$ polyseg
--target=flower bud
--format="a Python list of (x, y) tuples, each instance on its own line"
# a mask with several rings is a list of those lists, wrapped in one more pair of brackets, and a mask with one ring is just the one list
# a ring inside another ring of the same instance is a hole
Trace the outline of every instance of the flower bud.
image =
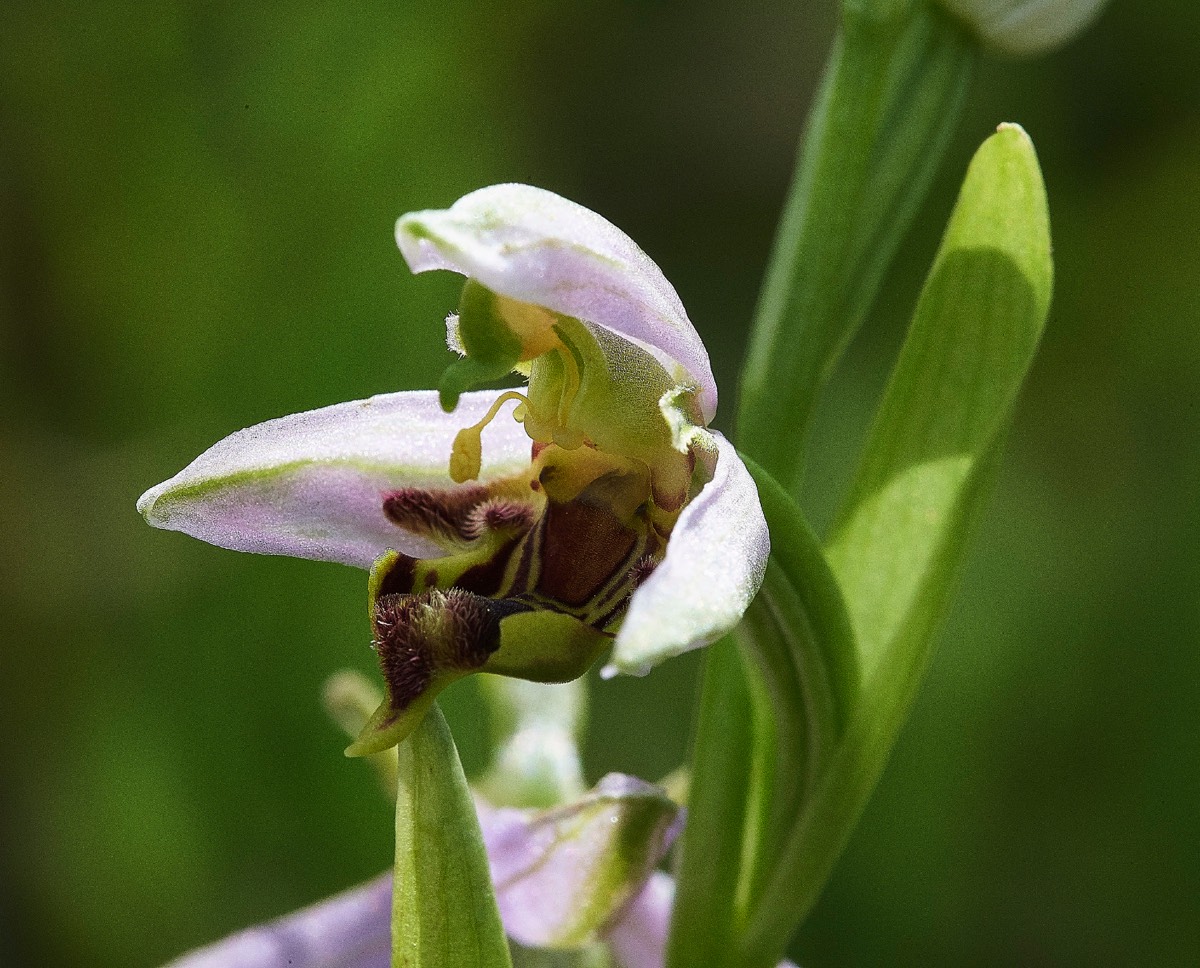
[(1107, 0), (942, 0), (943, 5), (954, 15), (964, 21), (986, 46), (1012, 56), (1031, 56), (1047, 52), (1068, 42), (1089, 25)]

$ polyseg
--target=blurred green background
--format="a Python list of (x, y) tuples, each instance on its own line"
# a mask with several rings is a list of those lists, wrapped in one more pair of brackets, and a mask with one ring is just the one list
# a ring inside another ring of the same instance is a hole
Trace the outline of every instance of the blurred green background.
[[(363, 575), (339, 566), (237, 555), (145, 527), (132, 507), (137, 496), (224, 434), (269, 417), (384, 391), (431, 385), (444, 360), (441, 319), (458, 295), (451, 277), (411, 277), (391, 242), (394, 217), (505, 179), (539, 183), (597, 209), (632, 234), (673, 280), (712, 353), (729, 419), (746, 330), (803, 117), (833, 31), (833, 2), (381, 3), (138, 4), (13, 0), (0, 30), (0, 804), (0, 962), (17, 966), (152, 966), (188, 947), (358, 882), (389, 864), (391, 815), (366, 768), (341, 758), (344, 742), (318, 704), (324, 677), (344, 665), (371, 671)], [(888, 965), (1195, 965), (1200, 957), (1200, 14), (1194, 0), (1118, 0), (1093, 30), (1066, 51), (1035, 63), (984, 62), (941, 179), (824, 408), (806, 505), (827, 521), (970, 153), (999, 120), (1022, 121), (1038, 144), (1050, 193), (1059, 277), (1051, 325), (1018, 414), (1005, 469), (929, 678), (877, 795), (794, 955), (806, 968)], [(595, 682), (588, 770), (663, 775), (684, 756), (698, 664), (690, 656), (641, 681)], [(481, 761), (481, 714), (467, 684), (447, 701), (469, 769)]]

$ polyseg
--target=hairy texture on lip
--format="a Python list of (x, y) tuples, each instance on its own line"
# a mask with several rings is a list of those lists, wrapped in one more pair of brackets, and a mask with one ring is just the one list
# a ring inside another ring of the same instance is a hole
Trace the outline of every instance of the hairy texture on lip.
[(395, 714), (401, 712), (429, 687), (440, 672), (463, 673), (480, 668), (500, 646), (500, 619), (523, 608), (517, 603), (490, 600), (458, 588), (435, 590), (416, 595), (384, 594), (376, 600), (373, 619), (375, 646), (388, 690), (390, 705)]
[(388, 519), (400, 527), (426, 537), (465, 541), (478, 537), (472, 526), (473, 513), (489, 499), (489, 489), (482, 485), (467, 485), (452, 489), (426, 489), (411, 487), (399, 489), (387, 495), (383, 502), (383, 510)]
[(393, 710), (400, 711), (429, 688), (436, 668), (423, 637), (416, 628), (415, 614), (421, 605), (415, 596), (388, 595), (377, 600), (374, 610), (374, 640)]
[(659, 564), (659, 560), (653, 557), (647, 555), (638, 560), (634, 565), (630, 573), (630, 581), (632, 586), (635, 590), (652, 574)]
[(463, 532), (471, 538), (478, 538), (490, 531), (505, 530), (520, 532), (528, 531), (534, 523), (535, 509), (528, 503), (498, 499), (491, 499), (472, 508), (462, 527)]

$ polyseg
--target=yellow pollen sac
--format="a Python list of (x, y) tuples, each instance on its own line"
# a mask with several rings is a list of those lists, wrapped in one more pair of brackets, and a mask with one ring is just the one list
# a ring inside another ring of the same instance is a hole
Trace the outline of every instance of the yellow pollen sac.
[(459, 484), (478, 478), (481, 469), (482, 453), (482, 432), (496, 416), (503, 404), (511, 400), (519, 401), (518, 411), (522, 407), (528, 409), (528, 400), (524, 395), (516, 391), (508, 391), (499, 395), (482, 419), (475, 424), (459, 431), (454, 440), (449, 465), (449, 473), (452, 480)]
[(529, 396), (514, 390), (501, 393), (480, 421), (459, 431), (453, 444), (449, 467), (450, 478), (456, 483), (462, 483), (479, 478), (482, 460), (482, 431), (496, 416), (501, 406), (509, 400), (519, 401), (511, 416), (523, 425), (531, 440), (544, 444), (554, 443), (564, 450), (574, 451), (588, 442), (587, 434), (572, 424), (571, 412), (583, 386), (583, 366), (575, 351), (559, 339), (557, 325), (542, 333), (537, 327), (539, 309), (509, 300), (502, 307), (512, 314), (515, 308), (529, 310), (523, 318), (527, 330), (517, 333), (527, 342), (534, 342), (530, 336), (545, 337), (553, 341), (535, 345), (545, 347), (540, 355), (552, 356), (560, 366), (557, 378), (560, 384), (552, 391), (553, 397), (538, 400), (538, 408), (534, 407)]

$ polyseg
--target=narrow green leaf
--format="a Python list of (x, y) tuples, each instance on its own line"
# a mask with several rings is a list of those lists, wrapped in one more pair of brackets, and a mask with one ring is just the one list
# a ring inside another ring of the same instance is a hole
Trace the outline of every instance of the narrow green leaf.
[(744, 370), (738, 422), (738, 445), (793, 491), (802, 473), (807, 431), (817, 399), (841, 355), (871, 307), (884, 274), (918, 210), (953, 132), (976, 56), (975, 47), (958, 26), (931, 4), (875, 0), (847, 3), (842, 27), (802, 142), (797, 168), (763, 286)]
[(676, 895), (666, 957), (667, 968), (692, 968), (698, 964), (715, 968), (734, 968), (736, 961), (735, 907), (743, 847), (737, 833), (745, 829), (747, 792), (752, 782), (755, 736), (746, 666), (733, 640), (726, 638), (708, 648), (692, 754), (692, 775), (688, 803), (688, 818), (679, 847)]
[[(847, 609), (815, 535), (784, 488), (758, 466), (749, 462), (772, 533), (772, 555), (762, 589), (736, 636), (764, 688), (755, 695), (755, 721), (771, 720), (772, 732), (760, 725), (756, 737), (771, 737), (770, 759), (762, 770), (763, 780), (752, 789), (738, 908), (742, 934), (734, 964), (751, 968), (774, 964), (807, 910), (794, 903), (767, 905), (768, 893), (776, 882), (787, 876), (788, 846), (808, 804), (828, 770), (856, 711), (859, 687), (856, 650)], [(745, 953), (746, 933), (762, 929), (762, 924), (771, 924), (773, 937), (782, 939), (775, 951), (761, 951), (748, 960)]]
[(543, 949), (525, 948), (513, 943), (513, 968), (614, 968), (614, 962), (603, 944), (597, 944), (578, 951), (555, 951)]
[[(761, 894), (778, 876), (778, 864), (804, 803), (849, 722), (857, 691), (856, 656), (849, 619), (819, 543), (790, 496), (764, 471), (748, 460), (772, 534), (772, 554), (762, 589), (734, 636), (738, 652), (723, 644), (709, 656), (695, 744), (688, 824), (683, 837), (677, 901), (667, 964), (673, 968), (700, 964), (744, 968), (742, 937), (748, 924), (761, 915)], [(789, 934), (798, 919), (789, 908), (773, 912)]]
[(830, 542), (829, 557), (850, 607), (867, 674), (893, 653), (898, 636), (913, 641), (916, 628), (929, 629), (947, 598), (952, 563), (960, 556), (979, 489), (975, 480), (980, 463), (1003, 436), (1048, 314), (1053, 277), (1045, 191), (1031, 141), (1020, 128), (1005, 126), (982, 146), (972, 163), (871, 434), (847, 502)]
[(917, 689), (966, 544), (970, 524), (986, 500), (1018, 392), (1030, 364), (1048, 312), (1053, 278), (1045, 192), (1032, 144), (1021, 129), (1007, 124), (983, 145), (972, 162), (870, 438), (857, 478), (827, 554), (850, 611), (862, 679), (855, 711), (797, 817), (773, 877), (745, 934), (744, 965), (770, 965), (790, 937), (787, 917), (802, 918), (813, 906), (882, 770)]
[(395, 879), (392, 921), (392, 967), (400, 968), (512, 968), (508, 946), (498, 912), (477, 817), (450, 731), (439, 709), (435, 704), (407, 741), (399, 746)]

